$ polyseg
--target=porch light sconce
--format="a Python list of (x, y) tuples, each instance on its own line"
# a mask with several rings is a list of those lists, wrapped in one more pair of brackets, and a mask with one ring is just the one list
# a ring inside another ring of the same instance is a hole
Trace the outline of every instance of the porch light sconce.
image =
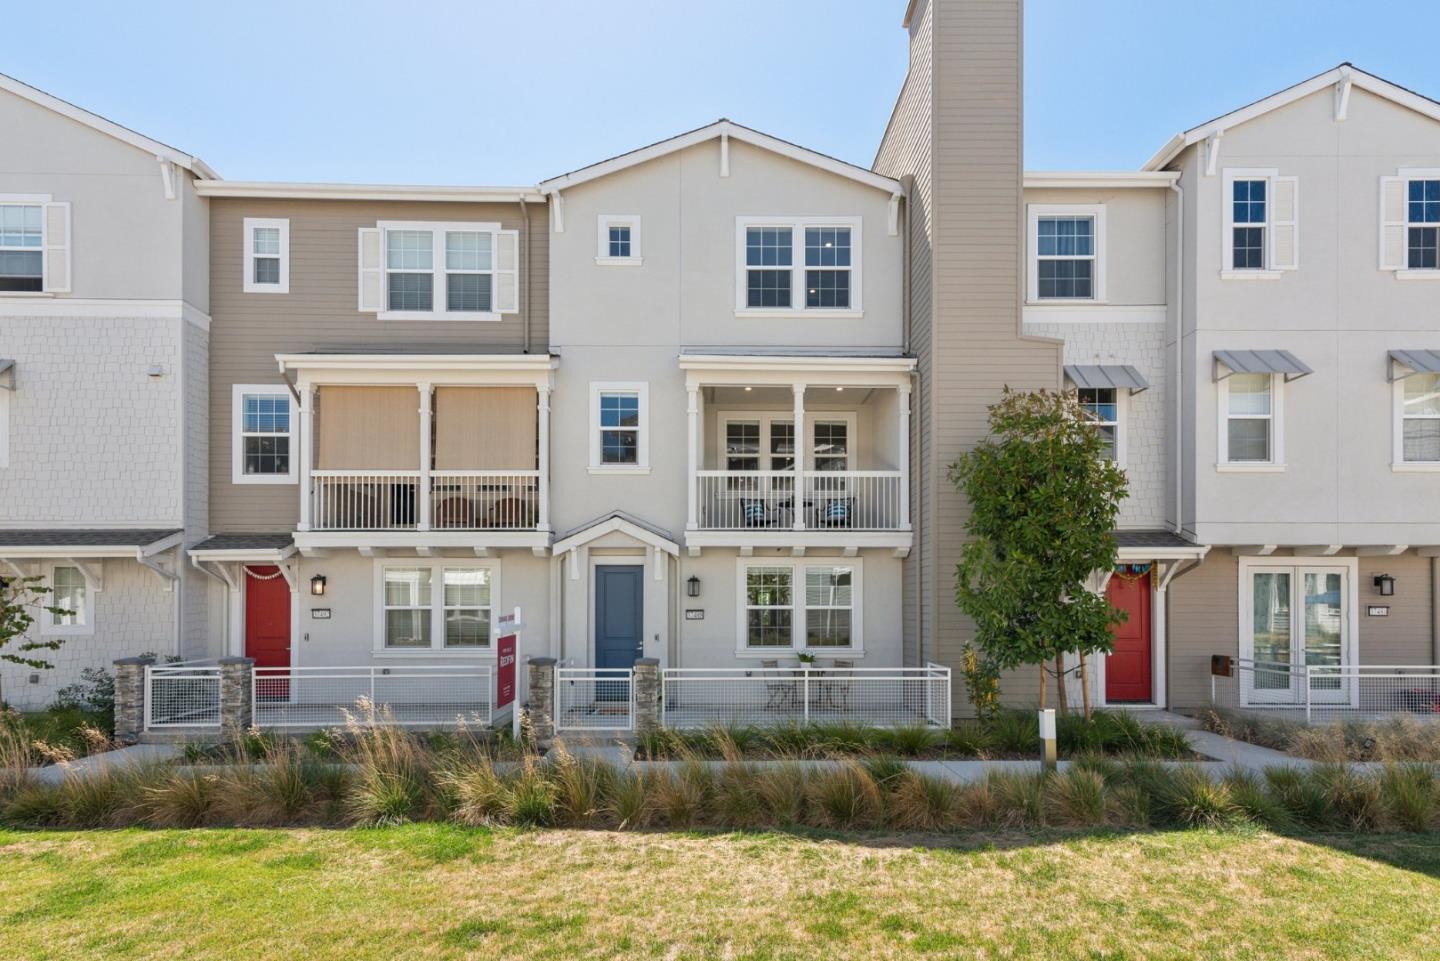
[(687, 580), (687, 595), (692, 598), (700, 596), (700, 579), (695, 575), (691, 575)]
[(1396, 578), (1388, 574), (1379, 574), (1374, 577), (1373, 582), (1380, 596), (1394, 596)]
[(315, 574), (310, 580), (310, 586), (311, 594), (315, 596), (322, 596), (325, 594), (327, 581), (326, 576), (321, 574)]

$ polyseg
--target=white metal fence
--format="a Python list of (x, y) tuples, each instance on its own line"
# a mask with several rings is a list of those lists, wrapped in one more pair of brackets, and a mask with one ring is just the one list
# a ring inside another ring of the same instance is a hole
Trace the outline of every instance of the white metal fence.
[(608, 669), (584, 667), (557, 667), (555, 673), (555, 719), (557, 731), (633, 730), (635, 709), (633, 675), (632, 669)]
[(1233, 659), (1229, 677), (1212, 670), (1212, 706), (1320, 723), (1349, 719), (1378, 720), (1401, 714), (1440, 721), (1440, 665), (1296, 665), (1280, 662)]
[(662, 672), (662, 724), (672, 728), (694, 728), (714, 725), (773, 726), (784, 724), (843, 723), (883, 726), (925, 725), (946, 728), (951, 724), (951, 676), (948, 668), (932, 663), (924, 667), (859, 668), (772, 667), (699, 669), (683, 667)]
[[(255, 668), (253, 676), (254, 722), (259, 728), (325, 728), (343, 725), (347, 712), (363, 723), (369, 719), (407, 726), (433, 727), (459, 723), (488, 727), (492, 719), (494, 682), (490, 666), (422, 665), (392, 666)], [(362, 701), (374, 706), (373, 716), (357, 709)]]
[(219, 728), (221, 721), (220, 701), (221, 681), (220, 666), (213, 660), (199, 660), (147, 666), (145, 672), (145, 710), (144, 725), (146, 729), (197, 728)]
[(795, 471), (745, 471), (701, 470), (696, 472), (698, 520), (700, 529), (717, 530), (806, 528), (811, 529), (901, 530), (907, 520), (902, 506), (903, 474), (899, 471), (876, 470), (858, 471), (803, 471), (801, 495), (797, 497)]

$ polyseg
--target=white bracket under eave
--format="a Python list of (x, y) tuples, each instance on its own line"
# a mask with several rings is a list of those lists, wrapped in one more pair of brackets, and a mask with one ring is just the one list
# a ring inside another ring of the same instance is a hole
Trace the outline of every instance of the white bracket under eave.
[(888, 206), (888, 235), (893, 237), (898, 235), (898, 227), (899, 207), (902, 194), (897, 192), (891, 195)]
[(1275, 544), (1262, 544), (1258, 545), (1236, 545), (1231, 548), (1232, 554), (1237, 557), (1258, 556), (1268, 556), (1274, 553), (1279, 546)]
[(720, 177), (728, 177), (730, 174), (730, 156), (728, 132), (722, 132), (720, 139)]
[(1403, 555), (1409, 548), (1409, 544), (1393, 544), (1391, 545), (1369, 545), (1357, 546), (1355, 550), (1356, 556), (1389, 557)]
[(702, 553), (702, 548), (697, 545), (687, 545), (688, 553), (690, 557), (699, 557)]
[(572, 548), (567, 553), (567, 572), (570, 580), (579, 580), (580, 573), (579, 566), (578, 548)]
[(665, 580), (667, 566), (665, 553), (657, 546), (652, 546), (650, 551), (654, 570), (653, 573), (653, 579), (658, 582)]
[(1223, 130), (1217, 130), (1205, 140), (1205, 176), (1212, 176), (1216, 175), (1220, 150), (1220, 142), (1223, 135)]
[(386, 548), (370, 545), (363, 545), (358, 547), (359, 554), (364, 557), (375, 558), (382, 558), (386, 556), (387, 552)]
[(0, 566), (9, 571), (15, 577), (22, 580), (30, 576), (14, 561), (8, 558), (0, 558)]
[(294, 561), (285, 561), (277, 565), (277, 569), (287, 583), (289, 589), (292, 594), (297, 593), (298, 589), (298, 567)]
[(564, 201), (562, 196), (558, 191), (549, 195), (549, 205), (551, 212), (553, 229), (555, 233), (563, 233), (565, 228), (564, 225)]
[[(157, 557), (145, 555), (143, 551), (137, 550), (136, 561), (160, 577), (165, 584), (166, 590), (173, 591), (179, 579), (179, 574), (168, 566), (162, 563)], [(86, 571), (87, 579), (91, 575)]]
[[(89, 589), (96, 592), (104, 591), (103, 562), (93, 562), (82, 559), (66, 558), (65, 563), (80, 570), (85, 578)], [(137, 559), (143, 564), (150, 566), (137, 552)]]
[(175, 168), (173, 162), (163, 157), (157, 157), (165, 199), (170, 200), (176, 199)]
[(1342, 68), (1340, 79), (1335, 86), (1335, 120), (1340, 123), (1347, 119), (1350, 96), (1353, 83), (1352, 73), (1349, 68)]

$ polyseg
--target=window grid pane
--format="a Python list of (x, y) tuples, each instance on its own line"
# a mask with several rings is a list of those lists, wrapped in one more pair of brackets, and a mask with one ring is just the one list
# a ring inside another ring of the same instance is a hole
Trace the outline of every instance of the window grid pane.
[(1402, 413), (1402, 459), (1406, 462), (1440, 462), (1440, 374), (1413, 374), (1403, 380)]
[(67, 566), (56, 566), (53, 573), (52, 593), (47, 604), (70, 612), (62, 614), (51, 612), (51, 623), (55, 626), (82, 626), (86, 624), (85, 612), (87, 591), (87, 585), (84, 575), (78, 568)]
[(746, 570), (746, 601), (747, 647), (791, 647), (793, 643), (792, 572), (787, 568), (756, 568)]
[(611, 226), (608, 230), (608, 255), (613, 258), (629, 258), (631, 254), (631, 228), (627, 226)]
[(805, 621), (806, 647), (852, 647), (853, 573), (852, 568), (808, 568), (806, 572)]
[(492, 308), (492, 275), (487, 273), (451, 273), (446, 275), (447, 310), (452, 311), (477, 312), (489, 312)]
[(599, 414), (601, 463), (609, 465), (638, 464), (639, 410), (639, 394), (631, 392), (609, 392), (601, 394)]
[(1256, 269), (1264, 269), (1265, 264), (1264, 249), (1264, 229), (1256, 227), (1234, 227), (1233, 231), (1232, 244), (1232, 268), (1237, 270)]
[(289, 398), (283, 395), (246, 394), (242, 396), (241, 424), (243, 471), (246, 475), (286, 475), (290, 473), (290, 413)]
[(392, 272), (388, 276), (388, 295), (389, 309), (399, 311), (428, 311), (433, 309), (433, 280), (431, 274), (397, 273)]
[(488, 646), (490, 641), (491, 605), (491, 574), (487, 568), (456, 568), (444, 570), (445, 644), (447, 648)]
[(427, 568), (389, 568), (384, 571), (383, 598), (385, 629), (385, 647), (422, 648), (431, 647), (431, 571)]

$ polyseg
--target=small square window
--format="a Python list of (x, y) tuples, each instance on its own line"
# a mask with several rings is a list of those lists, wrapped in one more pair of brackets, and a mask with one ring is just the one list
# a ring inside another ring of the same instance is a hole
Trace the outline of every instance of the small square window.
[(609, 256), (617, 258), (627, 258), (631, 256), (631, 229), (627, 226), (611, 226), (609, 230)]

